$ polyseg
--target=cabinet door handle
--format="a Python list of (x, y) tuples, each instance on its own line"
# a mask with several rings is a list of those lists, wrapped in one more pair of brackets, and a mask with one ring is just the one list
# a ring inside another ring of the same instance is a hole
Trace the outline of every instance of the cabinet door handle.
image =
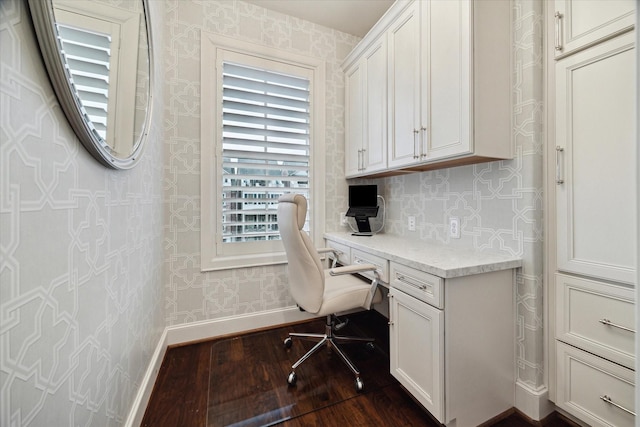
[(418, 138), (419, 131), (418, 129), (414, 129), (413, 134), (414, 132), (414, 143), (413, 147), (414, 149), (414, 153), (413, 158), (415, 159), (419, 159), (418, 150), (416, 150), (417, 136)]
[(423, 126), (422, 128), (421, 126), (421, 132), (420, 153), (420, 157), (422, 158), (427, 156), (427, 149), (426, 145), (427, 143), (426, 136), (426, 132), (427, 128)]
[(563, 184), (564, 182), (562, 166), (562, 163), (560, 158), (562, 153), (564, 152), (564, 148), (557, 146), (556, 149), (556, 184)]
[(623, 330), (633, 333), (636, 333), (636, 331), (632, 329), (626, 327), (612, 322), (608, 319), (604, 318), (599, 320), (600, 323), (609, 326), (617, 328)]
[(558, 51), (562, 51), (562, 40), (561, 36), (562, 36), (561, 32), (562, 28), (562, 19), (563, 15), (559, 12), (556, 12), (554, 16), (555, 20), (555, 50)]
[(602, 395), (604, 396), (600, 396), (600, 399), (609, 404), (625, 412), (634, 416), (636, 416), (636, 413), (626, 408), (619, 404), (614, 402), (608, 395)]
[(362, 149), (362, 170), (364, 170), (366, 169), (368, 165), (366, 163), (366, 149)]
[(358, 164), (357, 168), (359, 171), (362, 170), (362, 151), (360, 148), (358, 151)]

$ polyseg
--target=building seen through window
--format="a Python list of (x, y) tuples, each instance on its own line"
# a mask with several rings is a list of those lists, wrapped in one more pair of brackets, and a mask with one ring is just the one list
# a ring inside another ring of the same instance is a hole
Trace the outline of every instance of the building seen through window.
[(274, 240), (280, 239), (277, 223), (277, 200), (283, 193), (294, 192), (309, 196), (310, 86), (308, 79), (242, 65), (224, 62), (223, 68), (222, 199), (222, 243)]

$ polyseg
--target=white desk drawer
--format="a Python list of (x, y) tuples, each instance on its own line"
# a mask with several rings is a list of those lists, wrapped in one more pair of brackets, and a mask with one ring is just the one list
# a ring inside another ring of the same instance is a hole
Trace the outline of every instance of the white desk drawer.
[[(327, 243), (327, 247), (335, 249), (339, 251), (338, 258), (338, 262), (343, 265), (349, 265), (351, 262), (351, 249), (349, 246), (336, 242), (328, 240)], [(334, 255), (330, 252), (329, 256), (332, 260)]]
[[(630, 427), (635, 425), (635, 416), (627, 411), (635, 412), (634, 403), (634, 371), (557, 341), (557, 391), (558, 397), (556, 403), (559, 407), (576, 416), (593, 427), (602, 426)], [(607, 402), (602, 399), (612, 399)]]
[[(356, 249), (351, 249), (351, 264), (372, 264), (376, 266), (376, 270), (380, 277), (380, 280), (387, 284), (389, 283), (389, 262), (387, 259)], [(362, 275), (370, 279), (374, 279), (374, 273), (362, 273)]]
[(442, 288), (443, 288), (444, 279), (416, 269), (404, 265), (391, 262), (390, 266), (391, 274), (391, 280), (390, 285), (418, 299), (438, 308), (442, 309), (444, 305)]
[(600, 356), (633, 369), (635, 361), (634, 293), (632, 289), (564, 275), (556, 274), (557, 303), (556, 308), (556, 338)]

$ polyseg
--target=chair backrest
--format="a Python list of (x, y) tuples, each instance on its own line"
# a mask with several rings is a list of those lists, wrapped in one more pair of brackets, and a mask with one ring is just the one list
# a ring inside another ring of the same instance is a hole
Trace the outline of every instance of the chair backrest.
[(280, 197), (278, 201), (278, 226), (288, 260), (288, 271), (290, 291), (297, 304), (306, 311), (312, 313), (317, 313), (322, 305), (324, 290), (324, 270), (319, 255), (307, 233), (302, 230), (305, 222), (307, 209), (307, 201), (305, 197), (299, 194), (288, 193)]

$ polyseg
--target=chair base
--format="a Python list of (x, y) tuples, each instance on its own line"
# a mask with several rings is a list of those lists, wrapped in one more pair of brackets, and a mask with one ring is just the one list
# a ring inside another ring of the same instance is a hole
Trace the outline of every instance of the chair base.
[(288, 376), (287, 381), (290, 386), (296, 385), (297, 377), (295, 371), (304, 361), (324, 347), (335, 350), (335, 351), (352, 372), (355, 376), (355, 385), (358, 392), (363, 391), (364, 384), (360, 376), (360, 372), (340, 347), (339, 344), (357, 342), (374, 344), (374, 338), (368, 338), (348, 336), (340, 336), (335, 334), (336, 329), (338, 329), (342, 326), (336, 326), (332, 315), (327, 315), (324, 334), (302, 333), (290, 333), (283, 343), (288, 349), (292, 344), (292, 338), (297, 338), (306, 340), (317, 341), (316, 345), (292, 365), (292, 370)]

